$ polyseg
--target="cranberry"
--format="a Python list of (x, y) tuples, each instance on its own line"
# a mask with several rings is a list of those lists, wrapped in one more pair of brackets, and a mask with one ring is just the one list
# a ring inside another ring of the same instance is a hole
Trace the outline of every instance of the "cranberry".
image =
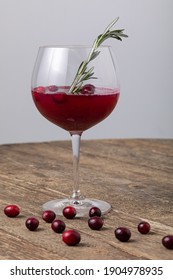
[(65, 101), (66, 97), (66, 94), (62, 92), (58, 92), (60, 93), (56, 93), (52, 94), (52, 98), (53, 102), (57, 103), (61, 103)]
[(94, 94), (95, 88), (95, 86), (91, 84), (88, 84), (84, 85), (81, 89), (81, 93), (84, 94), (88, 94), (91, 95), (89, 94)]
[(173, 235), (166, 235), (168, 236), (164, 236), (162, 239), (162, 242), (163, 246), (167, 248), (168, 249), (173, 249)]
[(149, 233), (150, 229), (150, 224), (147, 222), (143, 221), (139, 223), (138, 226), (138, 230), (141, 234), (145, 234)]
[(50, 85), (52, 86), (48, 86), (48, 90), (51, 92), (55, 92), (58, 91), (58, 86), (54, 85)]
[(95, 216), (99, 216), (100, 218), (101, 214), (101, 210), (97, 207), (92, 207), (89, 211), (89, 216), (91, 217)]
[(43, 212), (42, 216), (43, 220), (47, 222), (48, 223), (54, 222), (52, 221), (55, 219), (56, 215), (53, 211), (49, 210), (47, 210)]
[(66, 226), (64, 222), (60, 220), (56, 219), (58, 220), (54, 220), (51, 225), (52, 230), (57, 233), (62, 233), (65, 229)]
[(63, 215), (68, 219), (73, 219), (76, 215), (76, 209), (75, 208), (71, 206), (68, 206), (64, 208), (63, 211)]
[(33, 90), (36, 91), (38, 93), (45, 93), (45, 87), (41, 86), (38, 87)]
[(62, 235), (62, 238), (63, 242), (70, 246), (74, 246), (78, 244), (80, 242), (81, 238), (80, 233), (74, 230), (66, 230), (68, 231), (64, 231)]
[(39, 102), (40, 100), (40, 94), (38, 92), (34, 91), (33, 94), (33, 98), (35, 102)]
[(114, 234), (115, 232), (115, 236), (119, 241), (123, 242), (126, 242), (130, 239), (131, 235), (131, 233), (129, 229), (124, 227), (118, 227), (120, 228), (116, 228)]
[(19, 207), (16, 205), (7, 205), (4, 209), (4, 213), (9, 217), (17, 217), (15, 216), (19, 215), (20, 211)]
[(88, 226), (93, 230), (97, 230), (101, 229), (103, 225), (103, 221), (100, 217), (96, 216), (95, 217), (91, 217), (88, 221)]
[(39, 225), (39, 220), (33, 217), (31, 217), (27, 219), (25, 223), (26, 227), (31, 231), (33, 231), (37, 229)]

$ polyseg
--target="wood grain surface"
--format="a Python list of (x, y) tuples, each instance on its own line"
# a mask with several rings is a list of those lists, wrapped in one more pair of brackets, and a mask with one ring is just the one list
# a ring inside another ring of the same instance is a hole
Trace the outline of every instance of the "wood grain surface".
[[(67, 229), (73, 228), (79, 231), (81, 235), (81, 242), (78, 246), (70, 247), (64, 244), (61, 239), (61, 234), (57, 234), (52, 231), (49, 225), (42, 220), (42, 210), (41, 205), (48, 200), (63, 197), (68, 197), (72, 188), (72, 166), (71, 145), (70, 141), (63, 141), (39, 143), (0, 145), (0, 260), (19, 259), (53, 259), (70, 259), (74, 260), (79, 259), (118, 260), (149, 259), (153, 260), (162, 259), (173, 260), (173, 250), (164, 249), (161, 241), (163, 236), (173, 233), (173, 140), (152, 140), (148, 139), (134, 140), (100, 140), (82, 141), (81, 147), (80, 170), (80, 184), (82, 193), (86, 196), (105, 200), (112, 204), (112, 210), (104, 216), (104, 227), (98, 231), (94, 231), (89, 228), (86, 219), (77, 218), (70, 220), (60, 217), (65, 221)], [(130, 242), (122, 243), (114, 237), (114, 228), (124, 226), (129, 228), (132, 234)], [(17, 218), (9, 218), (4, 215), (3, 209), (8, 204), (16, 204), (20, 206), (21, 212)], [(33, 232), (28, 231), (25, 226), (25, 220), (30, 216), (36, 216), (40, 221), (40, 225), (37, 231)], [(137, 232), (137, 225), (142, 220), (147, 220), (151, 225), (151, 232), (145, 236)]]

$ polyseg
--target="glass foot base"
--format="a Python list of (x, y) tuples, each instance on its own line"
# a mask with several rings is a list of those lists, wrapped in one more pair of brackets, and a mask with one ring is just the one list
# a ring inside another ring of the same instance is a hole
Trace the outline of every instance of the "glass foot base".
[(43, 205), (43, 210), (50, 210), (54, 211), (57, 215), (63, 215), (62, 212), (65, 206), (71, 206), (75, 207), (76, 211), (77, 212), (76, 217), (88, 217), (89, 211), (91, 207), (99, 207), (103, 215), (109, 212), (111, 208), (111, 205), (108, 203), (107, 202), (95, 199), (84, 199), (80, 201), (76, 201), (69, 199), (57, 199), (55, 200), (49, 201), (44, 204)]

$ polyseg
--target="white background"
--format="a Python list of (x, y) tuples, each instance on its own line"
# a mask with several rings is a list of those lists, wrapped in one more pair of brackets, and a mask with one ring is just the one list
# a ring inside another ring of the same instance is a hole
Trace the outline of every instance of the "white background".
[(124, 28), (129, 37), (122, 42), (113, 39), (108, 42), (115, 52), (120, 71), (121, 95), (117, 107), (108, 119), (83, 134), (83, 139), (102, 138), (173, 138), (173, 31), (173, 0), (84, 0), (0, 0), (0, 110), (0, 143), (30, 142), (39, 141), (69, 139), (68, 133), (52, 124), (42, 117), (36, 109), (31, 97), (30, 86), (31, 75), (39, 45), (60, 44), (91, 44), (96, 36), (100, 34), (111, 21), (118, 16), (120, 17), (116, 27)]
[[(39, 279), (43, 280), (52, 279), (57, 279), (61, 280), (68, 279), (72, 280), (81, 279), (86, 280), (93, 279), (91, 280), (99, 279), (114, 280), (112, 279), (132, 280), (136, 279), (141, 280), (141, 279), (154, 280), (172, 280), (172, 272), (173, 272), (171, 260), (79, 260), (13, 260), (1, 260), (1, 264), (0, 277), (2, 274), (4, 280), (17, 280), (21, 278), (26, 280), (31, 279)], [(52, 275), (46, 275), (45, 269), (51, 270), (52, 267), (53, 271)], [(134, 268), (132, 273), (122, 273), (128, 271), (128, 267)], [(151, 267), (151, 271), (148, 275), (145, 269)], [(17, 275), (11, 275), (13, 271), (17, 272)], [(67, 270), (71, 273), (71, 275), (65, 274)], [(88, 272), (94, 269), (94, 274)], [(59, 270), (62, 274), (58, 274)], [(159, 273), (163, 270), (163, 274)], [(42, 274), (43, 269), (43, 276)]]

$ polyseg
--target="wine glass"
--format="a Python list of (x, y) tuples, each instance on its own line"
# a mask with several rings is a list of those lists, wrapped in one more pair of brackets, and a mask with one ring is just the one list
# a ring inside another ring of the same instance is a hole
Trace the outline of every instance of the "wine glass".
[[(100, 122), (110, 115), (117, 103), (120, 92), (116, 63), (110, 46), (100, 46), (97, 51), (97, 55), (91, 59), (87, 66), (83, 67), (81, 62), (86, 61), (86, 57), (91, 56), (92, 51), (92, 47), (86, 46), (42, 46), (39, 49), (32, 75), (32, 82), (31, 87), (33, 100), (38, 110), (46, 119), (70, 133), (72, 143), (73, 165), (74, 180), (72, 194), (65, 199), (58, 198), (44, 203), (43, 210), (53, 210), (56, 214), (61, 215), (63, 210), (66, 206), (73, 206), (76, 210), (78, 217), (88, 216), (89, 210), (93, 207), (98, 207), (104, 215), (111, 209), (111, 205), (107, 202), (97, 199), (85, 198), (81, 192), (79, 186), (79, 166), (80, 146), (81, 136), (84, 131), (92, 127)], [(80, 75), (82, 70), (84, 74), (82, 79)], [(78, 83), (75, 84), (76, 77), (77, 72)]]

